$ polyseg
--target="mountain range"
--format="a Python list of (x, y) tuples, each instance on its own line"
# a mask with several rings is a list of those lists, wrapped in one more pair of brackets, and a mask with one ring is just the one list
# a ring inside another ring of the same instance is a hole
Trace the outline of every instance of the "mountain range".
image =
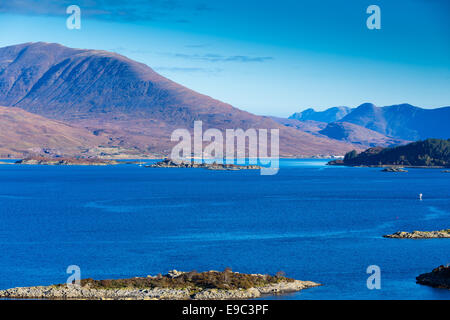
[(160, 157), (168, 155), (174, 143), (170, 141), (171, 132), (178, 128), (192, 129), (195, 120), (203, 120), (203, 129), (216, 128), (220, 130), (241, 128), (280, 129), (280, 156), (287, 157), (326, 155), (342, 155), (353, 149), (362, 150), (369, 146), (386, 146), (403, 144), (409, 141), (431, 137), (446, 138), (450, 136), (447, 124), (450, 117), (450, 107), (431, 110), (405, 105), (378, 107), (367, 103), (356, 108), (335, 107), (319, 112), (309, 109), (293, 115), (288, 119), (254, 115), (180, 85), (160, 75), (148, 66), (115, 53), (99, 50), (69, 48), (55, 43), (36, 42), (16, 45), (0, 48), (0, 107), (0, 157), (19, 157), (30, 154), (99, 156), (106, 157)]
[(335, 121), (330, 123), (311, 120), (300, 120), (289, 118), (270, 117), (273, 119), (283, 125), (294, 128), (298, 130), (306, 132), (318, 137), (327, 138), (337, 141), (344, 141), (361, 147), (362, 148), (380, 146), (384, 147), (400, 145), (408, 143), (410, 141), (395, 138), (385, 135), (373, 130), (348, 122)]
[[(105, 147), (118, 149), (133, 156), (143, 156), (148, 155), (161, 156), (169, 154), (173, 143), (169, 140), (173, 130), (179, 128), (192, 128), (195, 120), (202, 120), (204, 129), (215, 128), (222, 130), (230, 128), (280, 129), (280, 154), (287, 157), (294, 156), (342, 154), (354, 148), (350, 143), (333, 141), (328, 138), (315, 136), (305, 132), (284, 126), (269, 118), (255, 115), (238, 109), (230, 105), (191, 90), (160, 75), (148, 66), (118, 54), (101, 50), (73, 49), (54, 43), (36, 42), (0, 48), (0, 106), (15, 107), (51, 120), (57, 120), (73, 127), (82, 128), (107, 141)], [(48, 148), (47, 152), (57, 154), (69, 154), (73, 151), (62, 146), (54, 149)], [(0, 141), (3, 150), (13, 150), (16, 146), (11, 142)], [(23, 131), (21, 138), (25, 142), (31, 133)], [(28, 153), (30, 149), (21, 149), (14, 152)], [(0, 156), (14, 156), (8, 153)], [(1, 121), (9, 121), (5, 117)], [(16, 123), (17, 129), (21, 125)]]
[(395, 105), (380, 107), (370, 103), (365, 103), (355, 108), (341, 107), (333, 107), (320, 112), (310, 108), (302, 112), (293, 114), (289, 119), (305, 121), (316, 121), (316, 127), (327, 125), (324, 129), (317, 131), (322, 134), (331, 138), (352, 142), (362, 142), (363, 144), (368, 142), (364, 136), (370, 137), (377, 141), (381, 139), (386, 139), (385, 145), (391, 145), (402, 144), (407, 141), (423, 140), (429, 138), (447, 139), (450, 135), (450, 106), (433, 109), (426, 109), (406, 104)]
[(316, 111), (312, 108), (309, 108), (301, 112), (295, 113), (288, 118), (294, 119), (302, 121), (306, 121), (311, 120), (315, 121), (328, 123), (340, 120), (352, 111), (352, 108), (344, 106), (339, 107), (332, 107), (327, 109), (323, 111)]

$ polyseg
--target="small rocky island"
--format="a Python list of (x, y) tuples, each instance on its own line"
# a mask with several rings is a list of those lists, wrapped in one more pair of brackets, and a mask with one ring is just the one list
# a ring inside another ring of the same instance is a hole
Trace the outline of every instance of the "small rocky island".
[(120, 162), (113, 160), (107, 160), (95, 158), (73, 158), (57, 157), (53, 158), (39, 157), (30, 157), (15, 162), (16, 164), (25, 165), (73, 165), (94, 166), (115, 165)]
[(184, 272), (174, 270), (165, 275), (138, 277), (127, 279), (105, 280), (82, 279), (80, 286), (61, 284), (57, 285), (15, 288), (0, 291), (0, 298), (33, 299), (76, 299), (101, 300), (105, 299), (120, 300), (217, 300), (258, 298), (262, 295), (273, 295), (299, 291), (311, 287), (320, 286), (320, 284), (309, 281), (301, 281), (288, 278), (280, 274), (274, 276), (258, 274), (243, 274), (227, 269), (222, 272), (216, 271), (198, 272), (194, 271)]
[[(343, 160), (334, 160), (329, 162), (328, 165), (332, 165), (351, 166), (355, 167), (359, 166), (364, 167), (393, 167), (397, 168), (401, 167), (420, 168), (450, 168), (450, 139), (446, 140), (440, 139), (428, 139), (423, 141), (419, 141), (400, 146), (387, 148), (379, 147), (370, 148), (363, 152), (359, 153), (355, 150), (347, 153)], [(399, 172), (397, 171), (388, 171), (391, 172)]]
[(445, 229), (447, 230), (433, 231), (420, 231), (406, 232), (400, 231), (393, 234), (388, 235), (384, 235), (383, 237), (388, 238), (409, 239), (422, 239), (443, 238), (450, 238), (450, 229)]
[(255, 165), (243, 165), (227, 164), (223, 164), (215, 162), (211, 163), (197, 163), (192, 161), (188, 162), (176, 162), (170, 159), (164, 159), (164, 160), (151, 165), (145, 166), (152, 168), (201, 168), (211, 170), (228, 170), (232, 171), (241, 170), (258, 170), (262, 167)]
[(432, 270), (432, 272), (419, 275), (416, 279), (418, 284), (427, 285), (436, 288), (450, 289), (450, 266), (444, 266), (442, 265)]
[(384, 172), (409, 172), (401, 167), (388, 167), (381, 170)]

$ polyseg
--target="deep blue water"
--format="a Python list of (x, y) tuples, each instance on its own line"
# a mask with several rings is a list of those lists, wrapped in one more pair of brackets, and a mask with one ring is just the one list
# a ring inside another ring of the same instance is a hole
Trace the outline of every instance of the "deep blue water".
[[(258, 171), (212, 171), (200, 169), (152, 169), (129, 165), (100, 167), (56, 166), (24, 166), (0, 165), (0, 289), (21, 286), (63, 283), (67, 280), (66, 267), (79, 264), (83, 278), (105, 279), (163, 273), (172, 269), (185, 270), (223, 270), (226, 266), (240, 272), (273, 274), (281, 270), (291, 277), (323, 283), (323, 286), (280, 297), (284, 299), (450, 299), (450, 291), (415, 284), (415, 276), (450, 262), (450, 239), (414, 240), (383, 239), (381, 235), (401, 230), (432, 230), (450, 227), (450, 175), (434, 169), (410, 169), (408, 173), (385, 173), (376, 168), (356, 168), (326, 167), (323, 160), (281, 160), (281, 169), (276, 176), (261, 176)], [(366, 269), (370, 264), (381, 267), (381, 290), (368, 290)], [(423, 201), (418, 200), (418, 193), (423, 193)]]

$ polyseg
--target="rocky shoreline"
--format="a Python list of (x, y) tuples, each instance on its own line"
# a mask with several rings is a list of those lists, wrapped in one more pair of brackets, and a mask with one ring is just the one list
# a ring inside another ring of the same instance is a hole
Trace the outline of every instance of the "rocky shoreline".
[(75, 165), (92, 166), (96, 166), (115, 165), (120, 163), (114, 160), (107, 160), (95, 158), (56, 158), (34, 157), (30, 157), (32, 158), (27, 158), (16, 161), (15, 164), (24, 165)]
[(450, 229), (445, 229), (447, 230), (433, 231), (419, 231), (407, 232), (401, 231), (391, 234), (387, 235), (383, 235), (383, 237), (388, 238), (410, 239), (422, 239), (443, 238), (450, 238)]
[(436, 288), (450, 289), (450, 266), (444, 266), (442, 265), (437, 268), (433, 269), (432, 272), (419, 275), (416, 279), (418, 284), (427, 285)]
[(223, 164), (215, 162), (210, 164), (208, 163), (183, 162), (176, 162), (170, 159), (164, 159), (164, 160), (151, 165), (145, 166), (151, 168), (201, 168), (211, 170), (225, 170), (229, 171), (244, 170), (258, 170), (262, 167), (255, 165), (243, 165), (227, 164)]
[(405, 170), (401, 167), (386, 167), (386, 168), (381, 171), (384, 172), (407, 172), (409, 171)]
[(59, 285), (11, 288), (6, 290), (0, 290), (0, 298), (17, 299), (37, 299), (92, 300), (234, 300), (258, 298), (264, 295), (276, 295), (298, 291), (321, 285), (316, 282), (295, 280), (281, 276), (273, 276), (257, 274), (245, 274), (229, 271), (220, 272), (216, 271), (211, 271), (199, 273), (193, 272), (181, 272), (175, 270), (164, 276), (148, 276), (144, 278), (138, 278), (111, 280), (98, 280), (86, 279), (81, 281), (81, 285)]

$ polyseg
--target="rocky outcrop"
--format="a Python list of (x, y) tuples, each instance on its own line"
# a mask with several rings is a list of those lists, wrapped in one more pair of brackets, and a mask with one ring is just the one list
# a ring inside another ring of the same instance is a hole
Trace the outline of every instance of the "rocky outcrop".
[(409, 171), (402, 169), (404, 168), (398, 167), (387, 167), (382, 170), (382, 172), (407, 172)]
[(25, 298), (30, 299), (58, 299), (101, 300), (105, 299), (122, 300), (154, 300), (175, 299), (180, 300), (189, 299), (191, 295), (189, 289), (170, 289), (166, 288), (142, 289), (131, 289), (127, 288), (121, 289), (92, 289), (88, 287), (79, 287), (74, 285), (72, 286), (42, 286), (18, 288), (14, 288), (0, 291), (0, 297), (7, 298), (16, 298), (21, 299)]
[(176, 162), (170, 159), (166, 159), (151, 165), (145, 167), (158, 168), (202, 168), (212, 170), (227, 170), (231, 171), (240, 170), (258, 170), (262, 167), (255, 165), (245, 165), (223, 164), (215, 162), (210, 164), (206, 163), (186, 162)]
[(138, 278), (111, 280), (98, 280), (86, 279), (81, 281), (81, 285), (60, 285), (14, 288), (0, 291), (0, 298), (22, 299), (26, 298), (35, 299), (54, 299), (101, 300), (105, 299), (120, 300), (211, 300), (246, 299), (257, 298), (263, 295), (272, 295), (298, 291), (321, 285), (310, 281), (302, 281), (290, 279), (283, 276), (274, 276), (255, 274), (245, 274), (229, 271), (220, 272), (216, 271), (209, 271), (201, 273), (192, 272), (184, 272), (173, 270), (166, 275), (150, 276), (143, 278)]
[(447, 230), (433, 231), (420, 231), (406, 232), (400, 231), (393, 234), (387, 235), (385, 235), (382, 237), (389, 238), (414, 239), (421, 239), (442, 238), (450, 238), (450, 229), (445, 229)]
[(442, 265), (437, 268), (435, 268), (432, 272), (419, 275), (416, 279), (418, 284), (427, 285), (432, 287), (439, 288), (450, 289), (450, 266), (444, 266)]
[(119, 162), (112, 160), (107, 160), (91, 158), (54, 158), (34, 157), (23, 159), (15, 162), (16, 164), (27, 165), (87, 165), (94, 166), (111, 165), (115, 165), (119, 163)]
[(246, 289), (230, 290), (225, 290), (211, 289), (203, 290), (193, 296), (192, 298), (198, 300), (218, 300), (241, 299), (248, 299), (261, 297), (263, 295), (275, 295), (288, 293), (292, 292), (296, 292), (304, 289), (312, 287), (319, 286), (319, 284), (309, 281), (302, 281), (296, 280), (292, 282), (282, 282), (265, 286)]
[(274, 295), (295, 292), (312, 287), (319, 286), (319, 284), (313, 282), (296, 280), (293, 282), (281, 282), (277, 284), (254, 288), (244, 289), (234, 289), (230, 290), (222, 289), (203, 289), (196, 293), (191, 289), (187, 288), (181, 289), (162, 288), (142, 289), (132, 289), (128, 288), (118, 289), (94, 289), (86, 287), (68, 286), (42, 286), (18, 288), (14, 288), (0, 291), (0, 297), (6, 298), (55, 299), (74, 299), (101, 300), (105, 299), (118, 300), (213, 300), (250, 299), (260, 297), (263, 295)]

